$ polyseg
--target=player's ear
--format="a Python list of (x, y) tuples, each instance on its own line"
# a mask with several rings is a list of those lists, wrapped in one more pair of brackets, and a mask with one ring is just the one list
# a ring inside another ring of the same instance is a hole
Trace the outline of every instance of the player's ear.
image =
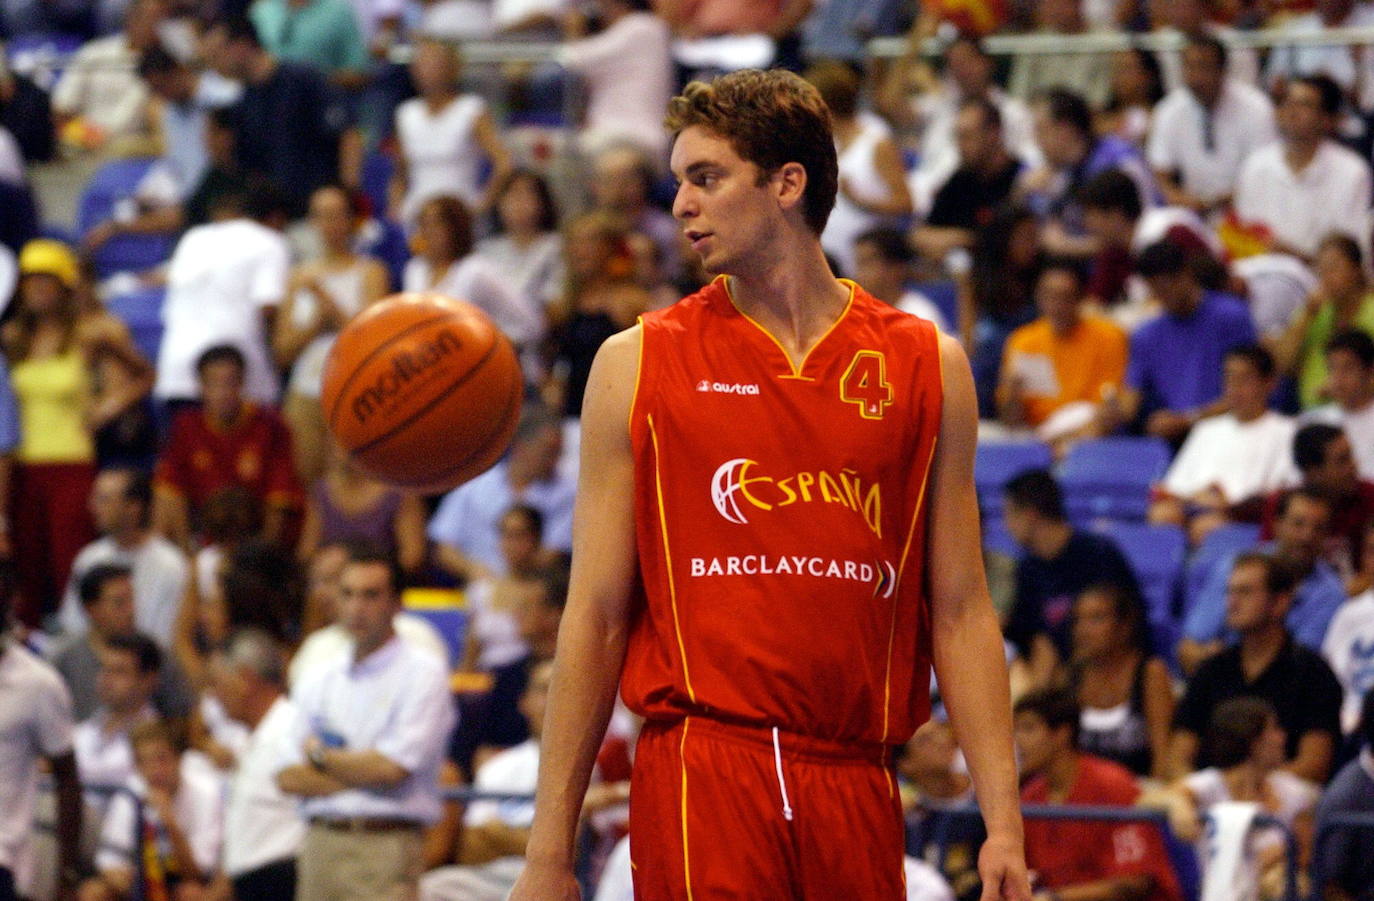
[(783, 163), (774, 174), (771, 180), (777, 199), (782, 209), (788, 210), (802, 204), (808, 180), (807, 172), (802, 164), (795, 162)]

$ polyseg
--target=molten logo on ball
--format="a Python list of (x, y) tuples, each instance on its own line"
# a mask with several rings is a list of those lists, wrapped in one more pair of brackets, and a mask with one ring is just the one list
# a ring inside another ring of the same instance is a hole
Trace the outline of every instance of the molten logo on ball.
[(401, 350), (391, 356), (391, 368), (378, 376), (374, 382), (356, 395), (352, 404), (354, 416), (360, 424), (365, 422), (384, 404), (398, 395), (418, 376), (424, 373), (440, 361), (461, 350), (462, 344), (452, 331), (444, 330), (436, 339), (413, 350)]

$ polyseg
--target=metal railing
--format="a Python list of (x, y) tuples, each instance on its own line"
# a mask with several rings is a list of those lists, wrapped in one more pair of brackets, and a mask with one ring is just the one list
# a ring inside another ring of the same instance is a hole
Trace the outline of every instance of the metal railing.
[[(1025, 55), (1102, 54), (1137, 48), (1153, 51), (1181, 50), (1186, 45), (1186, 36), (1178, 32), (1144, 33), (1102, 31), (1068, 35), (1039, 33), (990, 35), (982, 40), (982, 46), (990, 54), (1008, 56)], [(1250, 31), (1223, 31), (1214, 35), (1230, 49), (1308, 46), (1349, 46), (1374, 45), (1374, 27), (1350, 27), (1308, 32), (1294, 32), (1279, 28)], [(866, 46), (872, 57), (895, 58), (911, 54), (913, 46), (908, 37), (884, 37), (872, 39)], [(948, 43), (940, 38), (929, 38), (921, 44), (918, 51), (921, 55), (939, 56)]]

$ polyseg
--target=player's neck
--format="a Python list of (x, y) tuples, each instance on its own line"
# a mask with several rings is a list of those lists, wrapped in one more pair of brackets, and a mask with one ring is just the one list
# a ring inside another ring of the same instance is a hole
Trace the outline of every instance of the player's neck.
[(729, 288), (733, 301), (740, 310), (765, 328), (782, 346), (795, 363), (799, 362), (843, 313), (849, 301), (850, 289), (836, 279), (831, 271), (818, 242), (812, 237), (798, 251), (777, 254), (773, 260), (751, 267), (746, 274), (729, 276)]

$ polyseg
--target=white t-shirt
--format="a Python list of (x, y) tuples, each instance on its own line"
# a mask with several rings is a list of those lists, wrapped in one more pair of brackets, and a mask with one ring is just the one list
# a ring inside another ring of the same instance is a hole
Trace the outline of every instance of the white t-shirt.
[(1228, 503), (1235, 503), (1296, 484), (1299, 479), (1292, 457), (1292, 442), (1297, 423), (1291, 418), (1269, 410), (1256, 419), (1243, 423), (1230, 413), (1213, 416), (1200, 421), (1194, 426), (1161, 483), (1163, 488), (1176, 497), (1187, 498), (1213, 487), (1219, 488)]
[(191, 228), (181, 239), (168, 266), (168, 290), (163, 309), (164, 335), (160, 346), (154, 395), (160, 399), (195, 399), (200, 394), (194, 365), (202, 352), (217, 344), (234, 344), (244, 355), (247, 365), (244, 390), (248, 399), (274, 405), (279, 393), (279, 381), (268, 353), (267, 336), (262, 323), (262, 311), (277, 306), (284, 297), (289, 272), (290, 256), (288, 243), (281, 234), (249, 219), (235, 219)]
[(491, 580), (483, 579), (471, 584), (467, 591), (467, 597), (473, 611), (469, 626), (481, 649), (477, 662), (478, 669), (491, 670), (513, 663), (529, 654), (529, 647), (521, 636), (519, 624), (514, 611), (494, 609), (492, 605), (493, 584)]
[(1274, 337), (1286, 331), (1298, 311), (1319, 286), (1315, 273), (1300, 259), (1289, 254), (1266, 253), (1231, 261), (1232, 272), (1246, 282), (1250, 309), (1258, 334), (1263, 337)]
[(919, 291), (913, 290), (907, 290), (897, 305), (898, 310), (932, 321), (940, 332), (947, 334), (951, 334), (950, 326), (943, 312), (935, 303)]
[(1364, 695), (1374, 686), (1374, 588), (1349, 600), (1338, 608), (1328, 627), (1321, 649), (1322, 653), (1344, 690), (1344, 698), (1341, 710), (1342, 731), (1349, 735), (1359, 726)]
[[(105, 725), (108, 715), (103, 709), (76, 726), (73, 735), (73, 745), (82, 782), (84, 786), (121, 786), (135, 775), (134, 759), (128, 731), (106, 732)], [(129, 727), (156, 720), (158, 714), (149, 706), (134, 721)]]
[[(1162, 171), (1179, 171), (1183, 188), (1204, 200), (1214, 200), (1231, 194), (1241, 167), (1247, 155), (1277, 138), (1273, 106), (1266, 94), (1254, 87), (1230, 78), (1224, 85), (1215, 109), (1207, 111), (1188, 88), (1178, 88), (1172, 91), (1156, 106), (1146, 154), (1152, 168)], [(1211, 119), (1211, 140), (1209, 145), (1206, 124)]]
[(64, 70), (52, 93), (52, 106), (55, 112), (82, 117), (112, 137), (137, 133), (142, 128), (144, 111), (149, 97), (149, 90), (136, 71), (141, 54), (129, 45), (124, 35), (120, 33), (90, 41), (79, 50)]
[[(878, 117), (867, 114), (859, 114), (860, 130), (838, 156), (838, 175), (854, 194), (867, 201), (881, 201), (888, 196), (889, 190), (876, 167), (876, 151), (879, 144), (891, 136), (891, 129)], [(835, 204), (821, 237), (824, 250), (838, 262), (843, 274), (852, 275), (855, 270), (854, 242), (863, 232), (895, 221), (890, 217), (882, 216), (863, 210), (842, 192), (836, 196)]]
[[(1274, 798), (1277, 808), (1266, 811), (1291, 829), (1298, 816), (1313, 811), (1320, 796), (1320, 789), (1315, 785), (1284, 770), (1274, 770), (1266, 776), (1266, 786)], [(1193, 795), (1199, 812), (1204, 813), (1215, 804), (1232, 800), (1221, 769), (1210, 767), (1184, 776), (1183, 783)], [(1262, 847), (1280, 843), (1283, 838), (1272, 829), (1267, 830), (1260, 828), (1254, 834), (1252, 847)]]
[(1241, 222), (1263, 224), (1277, 238), (1307, 255), (1314, 254), (1321, 240), (1330, 232), (1342, 232), (1356, 238), (1367, 252), (1369, 245), (1369, 220), (1371, 177), (1369, 165), (1358, 155), (1333, 141), (1326, 140), (1302, 172), (1295, 173), (1285, 160), (1283, 142), (1275, 142), (1251, 153), (1242, 165), (1234, 194), (1235, 211)]
[(1351, 444), (1360, 478), (1367, 481), (1374, 480), (1374, 401), (1361, 409), (1353, 412), (1345, 410), (1335, 404), (1329, 404), (1310, 411), (1302, 417), (1304, 423), (1321, 422), (1341, 427)]
[(81, 577), (99, 564), (116, 564), (131, 568), (135, 607), (135, 624), (139, 631), (153, 638), (164, 648), (171, 648), (175, 623), (188, 582), (189, 566), (185, 556), (171, 543), (161, 536), (150, 533), (141, 545), (133, 549), (120, 548), (112, 537), (100, 538), (83, 548), (75, 559), (59, 613), (60, 624), (64, 632), (75, 635), (86, 631), (88, 622), (78, 595), (78, 588)]
[(22, 646), (6, 638), (0, 638), (0, 784), (3, 788), (4, 800), (0, 805), (0, 868), (13, 869), (26, 857), (25, 850), (31, 833), (39, 783), (38, 759), (62, 757), (71, 751), (74, 731), (71, 697), (61, 678), (54, 669)]
[[(204, 873), (215, 873), (219, 861), (223, 831), (223, 785), (204, 765), (184, 754), (179, 771), (180, 785), (172, 803), (173, 810), (197, 866)], [(101, 846), (96, 856), (96, 868), (101, 871), (133, 868), (135, 809), (132, 799), (121, 793), (112, 800), (101, 827)], [(135, 776), (127, 784), (139, 798), (146, 797), (147, 788), (141, 777)], [(145, 805), (144, 814), (156, 827), (156, 813)], [(168, 846), (161, 851), (165, 857), (171, 853)]]
[[(293, 685), (298, 684), (304, 675), (322, 665), (332, 663), (352, 653), (353, 639), (342, 625), (336, 623), (317, 630), (306, 637), (292, 659), (288, 669), (288, 680)], [(402, 612), (393, 617), (393, 627), (402, 640), (436, 656), (447, 668), (449, 661), (449, 649), (443, 637), (429, 622), (413, 614)]]
[(297, 799), (282, 792), (276, 783), (278, 748), (294, 723), (295, 711), (288, 698), (279, 697), (249, 736), (246, 746), (239, 755), (229, 787), (225, 813), (225, 834), (223, 852), (223, 871), (233, 877), (275, 862), (295, 857), (304, 837), (305, 825), (299, 814)]
[[(330, 331), (318, 334), (301, 350), (292, 367), (288, 388), (289, 392), (312, 398), (319, 398), (322, 390), (322, 375), (327, 358), (338, 333)], [(363, 304), (363, 274), (367, 259), (359, 258), (354, 264), (342, 270), (320, 273), (318, 277), (321, 286), (346, 318), (351, 318), (361, 311)], [(307, 327), (317, 313), (318, 300), (312, 291), (302, 290), (297, 292), (291, 308), (295, 326), (302, 328)]]
[(563, 45), (556, 56), (559, 62), (584, 80), (589, 97), (582, 136), (585, 145), (602, 146), (616, 139), (628, 139), (659, 155), (667, 150), (667, 134), (662, 126), (663, 112), (672, 94), (671, 34), (666, 22), (649, 12), (633, 12), (622, 17), (601, 33)]
[[(477, 770), (473, 788), (482, 791), (532, 795), (536, 787), (540, 750), (537, 740), (531, 739), (493, 755)], [(533, 820), (534, 806), (532, 801), (501, 801), (482, 800), (469, 803), (464, 815), (464, 823), (471, 828), (493, 822), (500, 822), (511, 828), (528, 828)]]
[(469, 302), (483, 310), (514, 344), (523, 345), (537, 339), (543, 332), (542, 312), (534, 311), (508, 278), (478, 254), (471, 254), (451, 265), (437, 281), (433, 277), (429, 263), (421, 257), (413, 257), (404, 267), (402, 283), (404, 292), (434, 292)]
[(404, 222), (413, 224), (425, 200), (438, 195), (455, 195), (471, 208), (481, 199), (481, 164), (485, 156), (475, 137), (476, 123), (486, 109), (485, 101), (477, 95), (459, 95), (436, 113), (432, 113), (423, 98), (416, 97), (402, 103), (395, 112), (397, 136), (406, 165), (407, 191), (402, 204), (401, 216)]

